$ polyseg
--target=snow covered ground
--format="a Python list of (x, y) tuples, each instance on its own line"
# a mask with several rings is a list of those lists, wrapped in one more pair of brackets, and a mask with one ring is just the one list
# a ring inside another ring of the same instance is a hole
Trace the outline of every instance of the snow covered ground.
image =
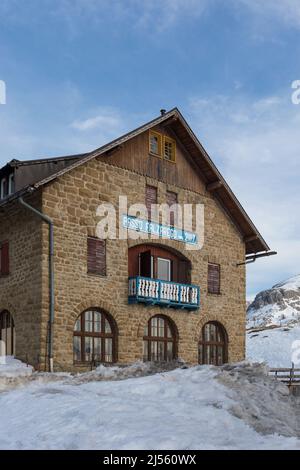
[(250, 332), (247, 333), (246, 342), (247, 359), (251, 361), (263, 362), (264, 360), (271, 367), (291, 367), (294, 361), (295, 366), (300, 368), (300, 324), (299, 326), (268, 329)]
[[(179, 368), (172, 371), (149, 375), (149, 366), (139, 363), (128, 368), (99, 369), (95, 372), (75, 376), (59, 374), (36, 374), (8, 379), (0, 376), (0, 407), (1, 411), (0, 426), (0, 449), (166, 449), (171, 450), (188, 449), (300, 449), (299, 405), (293, 397), (288, 396), (287, 388), (268, 377), (264, 366), (244, 364), (219, 368), (208, 366), (199, 366), (187, 369)], [(124, 377), (143, 374), (147, 375), (134, 378)]]
[(10, 378), (24, 376), (28, 376), (32, 374), (33, 370), (33, 369), (29, 364), (28, 366), (20, 361), (15, 359), (11, 356), (0, 356), (0, 380), (2, 376), (3, 377)]

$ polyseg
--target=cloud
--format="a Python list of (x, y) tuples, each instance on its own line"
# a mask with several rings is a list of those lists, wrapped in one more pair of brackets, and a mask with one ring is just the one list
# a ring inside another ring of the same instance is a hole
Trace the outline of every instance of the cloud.
[(196, 19), (219, 0), (125, 0), (79, 0), (43, 0), (42, 5), (40, 0), (27, 0), (26, 4), (21, 0), (0, 0), (0, 19), (6, 22), (10, 21), (28, 26), (32, 23), (48, 22), (53, 20), (63, 22), (71, 36), (77, 36), (82, 29), (83, 22), (88, 22), (90, 27), (99, 27), (107, 21), (117, 24), (127, 22), (130, 28), (160, 32), (164, 32), (176, 24), (187, 18)]
[[(101, 107), (93, 108), (87, 107), (79, 89), (70, 82), (59, 84), (52, 89), (47, 88), (46, 92), (41, 88), (28, 91), (25, 97), (14, 96), (9, 104), (0, 106), (0, 134), (1, 138), (0, 159), (0, 167), (12, 158), (25, 159), (56, 155), (65, 155), (90, 151), (117, 137), (132, 127), (133, 128), (140, 122), (141, 116), (126, 113), (126, 119), (117, 108), (107, 107)], [(40, 103), (45, 101), (45, 93), (49, 104), (46, 113)], [(59, 108), (51, 105), (59, 102)]]
[(140, 0), (131, 0), (130, 2), (137, 14), (136, 26), (144, 28), (151, 28), (162, 32), (177, 24), (179, 22), (187, 18), (191, 18), (194, 20), (198, 19), (205, 12), (215, 4), (215, 0), (163, 0), (165, 1), (158, 0), (154, 0), (146, 2), (140, 2)]
[(119, 114), (118, 110), (108, 109), (102, 109), (100, 113), (92, 117), (86, 119), (80, 120), (76, 120), (71, 123), (71, 127), (80, 131), (89, 131), (97, 129), (105, 129), (110, 132), (118, 132), (122, 127), (122, 121)]
[(300, 27), (300, 5), (299, 0), (232, 0), (236, 7), (240, 8), (244, 6), (254, 15), (252, 16), (260, 17), (269, 22), (270, 22), (270, 19), (274, 19), (289, 26)]
[(300, 125), (300, 106), (292, 105), (289, 91), (275, 96), (267, 96), (254, 100), (244, 95), (205, 97), (193, 97), (189, 104), (193, 127), (207, 149), (256, 225), (273, 250), (278, 250), (278, 256), (258, 261), (249, 267), (249, 292), (253, 293), (262, 287), (267, 287), (286, 277), (298, 273), (300, 264), (300, 220), (298, 216), (300, 201), (299, 185), (300, 179), (300, 142), (298, 138)]
[[(174, 27), (188, 19), (192, 21), (197, 21), (206, 13), (212, 11), (217, 15), (221, 8), (226, 8), (230, 14), (237, 14), (239, 18), (251, 23), (255, 26), (255, 36), (263, 38), (275, 26), (275, 22), (288, 26), (300, 28), (300, 4), (298, 0), (229, 0), (225, 2), (221, 0), (121, 0), (53, 0), (26, 0), (0, 0), (0, 21), (7, 23), (11, 22), (30, 28), (32, 24), (50, 24), (57, 21), (64, 24), (66, 33), (72, 38), (81, 34), (84, 22), (91, 28), (99, 28), (109, 22), (116, 26), (126, 24), (132, 29), (148, 32), (164, 33)], [(114, 33), (119, 30), (114, 29)]]

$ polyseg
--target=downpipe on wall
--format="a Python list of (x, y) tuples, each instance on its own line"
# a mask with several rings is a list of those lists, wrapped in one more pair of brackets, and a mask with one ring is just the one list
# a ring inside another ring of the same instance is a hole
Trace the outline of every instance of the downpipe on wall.
[(53, 222), (49, 217), (30, 205), (21, 197), (19, 197), (18, 200), (21, 205), (35, 214), (41, 219), (48, 224), (49, 230), (49, 300), (49, 344), (48, 349), (49, 371), (53, 372), (54, 369), (53, 364), (53, 335), (54, 313), (54, 226)]

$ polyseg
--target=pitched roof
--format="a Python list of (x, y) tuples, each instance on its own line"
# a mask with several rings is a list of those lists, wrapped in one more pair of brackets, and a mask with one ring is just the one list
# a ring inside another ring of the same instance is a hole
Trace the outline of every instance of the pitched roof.
[(61, 161), (65, 161), (83, 158), (83, 157), (87, 155), (87, 153), (82, 153), (84, 154), (77, 154), (65, 156), (40, 158), (39, 159), (23, 160), (14, 159), (9, 162), (8, 164), (12, 167), (18, 167), (23, 166), (40, 164), (57, 162)]
[[(29, 190), (33, 191), (49, 183), (68, 172), (82, 165), (95, 158), (105, 154), (114, 148), (119, 146), (136, 136), (162, 123), (170, 125), (175, 134), (185, 147), (188, 153), (196, 164), (199, 172), (206, 185), (207, 191), (213, 191), (215, 197), (233, 221), (243, 236), (246, 246), (246, 254), (251, 254), (269, 250), (270, 248), (259, 232), (246, 212), (215, 165), (206, 151), (178, 109), (174, 108), (147, 123), (89, 153), (76, 156), (64, 157), (59, 157), (55, 160), (70, 158), (70, 162), (61, 169), (25, 187), (16, 193), (10, 196), (0, 203), (0, 207)], [(34, 164), (35, 160), (31, 160), (29, 164)], [(17, 161), (17, 165), (26, 163)], [(41, 159), (37, 162), (42, 163)], [(56, 159), (47, 159), (53, 161)]]

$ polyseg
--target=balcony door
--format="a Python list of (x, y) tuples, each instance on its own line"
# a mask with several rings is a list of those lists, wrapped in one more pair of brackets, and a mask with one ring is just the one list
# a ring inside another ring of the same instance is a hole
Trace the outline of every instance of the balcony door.
[(133, 277), (138, 276), (175, 282), (186, 284), (190, 284), (191, 263), (182, 254), (177, 251), (169, 249), (160, 245), (142, 244), (144, 245), (138, 245), (129, 249), (128, 258), (128, 269), (129, 277)]
[(138, 274), (143, 277), (152, 278), (154, 277), (154, 268), (153, 270), (154, 265), (153, 261), (153, 257), (151, 253), (151, 249), (143, 252), (142, 251), (139, 255), (139, 272)]
[(167, 258), (159, 257), (155, 257), (151, 254), (151, 250), (147, 250), (139, 254), (139, 275), (143, 277), (159, 279), (159, 280), (170, 281), (172, 280), (172, 263), (171, 259)]
[(171, 260), (166, 258), (162, 258), (158, 257), (157, 260), (157, 272), (156, 278), (164, 281), (171, 281)]

